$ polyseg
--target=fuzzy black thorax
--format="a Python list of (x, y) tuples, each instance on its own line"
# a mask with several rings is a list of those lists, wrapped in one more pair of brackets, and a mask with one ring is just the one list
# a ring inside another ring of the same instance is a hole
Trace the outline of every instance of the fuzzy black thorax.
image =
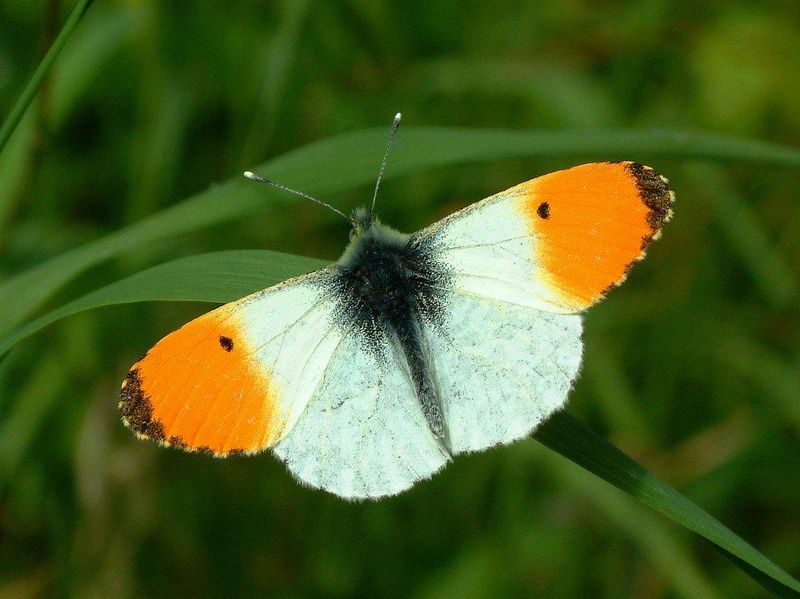
[(443, 300), (442, 290), (447, 277), (445, 270), (434, 258), (426, 245), (414, 236), (401, 233), (384, 225), (365, 211), (354, 212), (354, 225), (350, 244), (338, 262), (335, 290), (340, 304), (339, 314), (375, 342), (383, 343), (387, 333), (394, 331), (402, 338), (409, 319), (423, 319), (431, 322), (435, 321)]

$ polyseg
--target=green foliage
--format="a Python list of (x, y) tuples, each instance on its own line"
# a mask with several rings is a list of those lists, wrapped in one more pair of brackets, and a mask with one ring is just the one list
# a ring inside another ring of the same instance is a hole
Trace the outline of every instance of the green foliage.
[[(718, 522), (723, 522), (790, 572), (798, 573), (800, 404), (798, 301), (800, 209), (796, 198), (800, 127), (792, 58), (780, 59), (780, 48), (798, 47), (797, 9), (790, 4), (759, 8), (737, 2), (695, 10), (674, 2), (608, 4), (604, 10), (556, 2), (487, 7), (460, 3), (238, 3), (99, 3), (84, 16), (46, 80), (49, 63), (30, 58), (57, 33), (31, 3), (0, 2), (0, 114), (14, 131), (0, 157), (0, 348), (14, 347), (0, 366), (0, 594), (146, 595), (381, 594), (433, 596), (758, 596), (762, 591), (743, 571), (771, 589), (788, 593), (798, 583)], [(346, 227), (325, 211), (237, 178), (246, 167), (348, 208), (368, 197), (391, 116), (399, 109), (406, 118), (378, 205), (385, 221), (411, 231), (471, 201), (541, 173), (588, 159), (634, 159), (651, 163), (670, 177), (678, 195), (675, 220), (623, 288), (587, 315), (586, 367), (566, 413), (550, 421), (535, 438), (569, 459), (555, 459), (532, 441), (460, 459), (434, 479), (397, 498), (356, 506), (297, 486), (270, 457), (215, 461), (141, 444), (117, 423), (116, 390), (129, 364), (158, 338), (197, 312), (175, 304), (119, 304), (149, 300), (224, 301), (329, 261), (262, 251), (201, 252), (260, 247), (333, 259), (346, 241)], [(44, 85), (24, 118), (13, 109), (37, 66)], [(575, 465), (583, 467), (671, 518), (662, 521)], [(730, 562), (673, 522), (706, 536), (733, 556)], [(606, 436), (660, 477), (655, 477), (603, 440)], [(76, 7), (57, 44), (68, 35), (85, 2)]]

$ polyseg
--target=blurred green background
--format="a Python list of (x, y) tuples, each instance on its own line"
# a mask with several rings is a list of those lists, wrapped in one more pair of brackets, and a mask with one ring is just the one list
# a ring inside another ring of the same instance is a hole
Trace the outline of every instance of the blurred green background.
[[(446, 126), (588, 132), (614, 128), (703, 130), (800, 147), (800, 3), (550, 0), (528, 4), (439, 1), (160, 2), (149, 0), (98, 0), (84, 17), (0, 160), (0, 281), (138, 221), (278, 155), (326, 137), (390, 123), (393, 113), (403, 111), (405, 127)], [(531, 440), (458, 459), (442, 473), (397, 498), (355, 505), (300, 487), (270, 455), (221, 461), (140, 443), (118, 422), (118, 387), (130, 364), (161, 336), (208, 308), (208, 304), (139, 303), (78, 314), (21, 343), (0, 366), (0, 597), (252, 596), (577, 597), (758, 597), (767, 593), (712, 546)], [(378, 202), (382, 219), (402, 230), (414, 230), (482, 197), (542, 173), (590, 160), (631, 159), (649, 163), (670, 178), (678, 196), (675, 219), (623, 287), (587, 315), (585, 366), (567, 409), (722, 521), (795, 576), (800, 574), (800, 315), (798, 304), (800, 213), (797, 169), (660, 156), (641, 154), (498, 160), (434, 168), (385, 182)], [(137, 248), (87, 271), (50, 299), (51, 308), (102, 285), (171, 258), (217, 250), (259, 247), (334, 260), (347, 241), (347, 226), (328, 212), (300, 200), (266, 203), (259, 214)], [(71, 10), (74, 2), (0, 0), (0, 118), (7, 114)], [(365, 202), (370, 185), (324, 197), (344, 210)]]

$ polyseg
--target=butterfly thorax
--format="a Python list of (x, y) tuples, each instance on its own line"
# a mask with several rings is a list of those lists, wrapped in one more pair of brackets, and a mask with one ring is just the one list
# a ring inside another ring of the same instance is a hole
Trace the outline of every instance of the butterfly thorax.
[(383, 225), (375, 218), (364, 228), (355, 226), (351, 235), (351, 242), (338, 262), (338, 293), (350, 320), (360, 328), (367, 327), (370, 338), (382, 344), (388, 328), (398, 324), (414, 312), (421, 289), (419, 278), (413, 272), (414, 262), (410, 248), (411, 236), (403, 234)]
[(449, 275), (421, 240), (414, 236), (401, 233), (383, 224), (365, 210), (357, 210), (353, 215), (354, 224), (349, 245), (338, 262), (337, 274), (332, 285), (338, 306), (337, 313), (341, 325), (348, 330), (357, 330), (369, 349), (381, 360), (385, 359), (387, 347), (399, 344), (401, 352), (408, 364), (418, 397), (431, 429), (437, 437), (444, 437), (443, 422), (436, 390), (424, 350), (423, 324), (436, 327), (446, 298), (441, 292)]

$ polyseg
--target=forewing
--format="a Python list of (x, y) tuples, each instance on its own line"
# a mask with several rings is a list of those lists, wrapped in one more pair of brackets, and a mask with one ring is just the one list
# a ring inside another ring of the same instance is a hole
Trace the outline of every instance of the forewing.
[(408, 368), (395, 339), (377, 351), (366, 344), (362, 334), (355, 328), (342, 338), (323, 373), (322, 380), (303, 414), (284, 438), (275, 446), (274, 451), (286, 464), (289, 470), (303, 483), (351, 499), (375, 498), (396, 494), (412, 486), (415, 482), (429, 477), (447, 463), (449, 455), (439, 440), (431, 433), (415, 394)]
[(649, 167), (630, 162), (587, 164), (545, 175), (516, 186), (457, 212), (417, 234), (417, 238), (428, 244), (432, 252), (452, 274), (451, 283), (455, 288), (482, 296), (554, 312), (567, 313), (579, 312), (600, 300), (609, 290), (623, 281), (632, 264), (643, 257), (647, 245), (659, 236), (662, 225), (670, 218), (674, 197), (667, 180)]
[(484, 449), (495, 445), (509, 443), (530, 434), (539, 423), (565, 404), (568, 393), (580, 367), (582, 349), (580, 316), (547, 312), (464, 292), (453, 292), (447, 300), (439, 319), (422, 324), (427, 356), (440, 394), (447, 430), (447, 444), (453, 454)]
[(187, 450), (207, 451), (219, 455), (242, 452), (253, 453), (272, 446), (286, 434), (300, 415), (320, 381), (325, 367), (341, 339), (341, 332), (333, 323), (331, 302), (326, 299), (325, 285), (331, 274), (329, 268), (283, 283), (222, 306), (190, 322), (161, 340), (133, 365), (122, 386), (120, 406), (124, 422), (140, 436)]

